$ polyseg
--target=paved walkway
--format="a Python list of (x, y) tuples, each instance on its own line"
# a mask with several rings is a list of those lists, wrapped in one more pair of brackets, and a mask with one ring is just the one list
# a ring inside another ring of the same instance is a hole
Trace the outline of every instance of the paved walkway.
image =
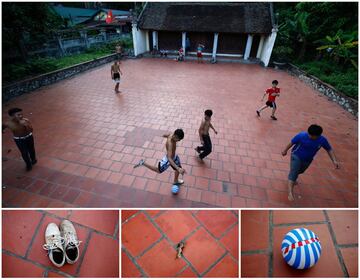
[[(9, 277), (109, 277), (119, 277), (119, 212), (107, 210), (99, 211), (70, 210), (48, 211), (30, 211), (16, 210), (14, 211), (4, 210), (2, 214), (2, 277)], [(42, 247), (45, 241), (45, 230), (48, 224), (52, 222), (59, 225), (64, 218), (69, 220), (74, 224), (78, 237), (82, 242), (79, 247), (80, 251), (80, 256), (78, 262), (73, 265), (66, 264), (60, 268), (55, 267), (50, 261), (45, 250)]]
[[(201, 207), (206, 206), (229, 207), (357, 207), (358, 151), (357, 140), (357, 121), (348, 113), (295, 78), (283, 72), (254, 65), (232, 64), (198, 64), (194, 62), (177, 63), (172, 60), (152, 59), (124, 60), (122, 64), (124, 74), (121, 86), (122, 94), (115, 95), (108, 65), (87, 72), (15, 99), (3, 106), (3, 120), (7, 118), (6, 113), (9, 108), (16, 106), (23, 108), (25, 116), (30, 118), (33, 123), (36, 146), (39, 160), (34, 170), (26, 174), (22, 161), (9, 132), (3, 135), (3, 156), (8, 160), (3, 162), (3, 205), (13, 207), (125, 207)], [(286, 181), (289, 165), (289, 157), (281, 157), (281, 151), (295, 134), (315, 122), (323, 126), (324, 132), (333, 146), (342, 166), (340, 170), (335, 171), (325, 151), (320, 151), (309, 170), (300, 178), (300, 185), (296, 190), (297, 202), (288, 202)], [(186, 170), (185, 183), (177, 197), (172, 197), (170, 190), (173, 174), (171, 169), (159, 175), (143, 168), (133, 170), (132, 165), (143, 157), (151, 164), (164, 156), (164, 139), (160, 136), (165, 132), (171, 132), (180, 126), (185, 132), (185, 139), (179, 143), (178, 152)], [(213, 124), (220, 134), (211, 136), (214, 147), (213, 152), (202, 165), (196, 158), (194, 148), (199, 144), (198, 129), (204, 110), (210, 108), (214, 111)], [(273, 79), (279, 80), (282, 94), (278, 101), (278, 121), (271, 121), (269, 111), (263, 112), (261, 118), (256, 117), (255, 109), (262, 105), (260, 101), (264, 89), (270, 86)]]
[[(241, 223), (242, 227), (241, 238), (241, 277), (248, 277), (350, 277), (358, 278), (358, 212), (353, 210), (343, 211), (332, 210), (320, 211), (253, 211), (241, 211)], [(299, 270), (293, 269), (284, 261), (280, 250), (282, 241), (286, 233), (293, 229), (300, 227), (305, 227), (315, 232), (318, 236), (320, 240), (322, 249), (322, 254), (318, 262), (312, 268), (305, 270)]]
[[(122, 277), (178, 277), (182, 278), (189, 277), (215, 277), (219, 278), (238, 277), (238, 242), (239, 230), (238, 211), (158, 211), (140, 211), (122, 210)], [(185, 244), (182, 258), (176, 259), (176, 246), (182, 240)]]

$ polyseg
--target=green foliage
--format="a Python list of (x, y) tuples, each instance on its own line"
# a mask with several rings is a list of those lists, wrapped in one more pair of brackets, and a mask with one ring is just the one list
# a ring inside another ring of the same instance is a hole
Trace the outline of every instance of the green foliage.
[(7, 84), (15, 81), (25, 79), (23, 78), (39, 75), (88, 61), (110, 54), (115, 52), (115, 47), (117, 44), (121, 44), (125, 50), (132, 48), (132, 37), (124, 38), (120, 40), (112, 42), (95, 47), (90, 48), (81, 54), (72, 55), (59, 58), (48, 57), (46, 58), (35, 58), (31, 59), (26, 63), (15, 63), (13, 64), (7, 63), (3, 65), (3, 83)]
[(34, 6), (34, 3), (6, 2), (2, 5), (3, 10), (2, 13), (3, 49), (18, 48), (20, 40), (25, 40), (30, 41), (34, 39), (39, 40), (47, 37), (52, 34), (53, 31), (61, 27), (63, 23), (62, 19), (50, 8), (48, 3), (38, 2)]
[(358, 74), (355, 68), (351, 68), (344, 70), (346, 71), (341, 71), (337, 65), (328, 60), (324, 60), (322, 61), (316, 61), (297, 64), (301, 69), (305, 70), (308, 74), (312, 75), (329, 84), (335, 87), (336, 89), (345, 94), (356, 99), (358, 98)]
[(284, 58), (288, 61), (297, 64), (302, 69), (328, 83), (349, 96), (357, 97), (358, 82), (357, 75), (358, 43), (358, 2), (302, 2), (298, 3), (292, 2), (275, 2), (275, 10), (278, 21), (279, 31), (273, 51), (272, 59)]

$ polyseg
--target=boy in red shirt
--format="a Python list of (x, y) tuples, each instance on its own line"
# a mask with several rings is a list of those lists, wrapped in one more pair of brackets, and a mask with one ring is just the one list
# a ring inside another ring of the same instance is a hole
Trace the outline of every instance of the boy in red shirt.
[(279, 81), (275, 80), (273, 81), (272, 82), (272, 87), (267, 89), (264, 94), (262, 100), (262, 102), (264, 98), (268, 93), (268, 100), (265, 105), (256, 111), (257, 114), (260, 118), (260, 112), (268, 107), (269, 107), (273, 108), (271, 117), (273, 120), (277, 120), (277, 119), (274, 114), (277, 108), (276, 106), (275, 99), (278, 96), (280, 96), (280, 88), (277, 87)]

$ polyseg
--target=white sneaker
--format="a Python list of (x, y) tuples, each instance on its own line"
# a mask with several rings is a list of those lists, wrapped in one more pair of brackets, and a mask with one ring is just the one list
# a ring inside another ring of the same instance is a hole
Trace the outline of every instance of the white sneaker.
[(63, 246), (64, 242), (64, 240), (61, 236), (60, 231), (58, 227), (55, 223), (50, 223), (47, 227), (45, 233), (45, 244), (43, 245), (43, 249), (48, 251), (49, 258), (54, 265), (58, 267), (62, 267), (64, 265), (65, 261), (65, 254)]
[(64, 244), (65, 256), (67, 263), (72, 264), (74, 264), (79, 258), (79, 246), (81, 242), (82, 241), (79, 241), (77, 236), (76, 231), (72, 223), (68, 220), (63, 220), (60, 225), (60, 229), (61, 235), (64, 239)]

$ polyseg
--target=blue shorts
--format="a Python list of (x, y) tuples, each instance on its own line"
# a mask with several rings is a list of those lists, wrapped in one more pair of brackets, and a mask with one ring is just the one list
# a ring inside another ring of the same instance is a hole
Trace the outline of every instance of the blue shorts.
[(308, 162), (304, 161), (301, 160), (297, 155), (291, 154), (290, 169), (289, 176), (288, 174), (288, 179), (291, 181), (296, 182), (298, 175), (304, 173), (304, 172), (310, 165), (312, 161)]
[[(161, 173), (168, 169), (169, 165), (170, 166), (175, 170), (176, 169), (172, 166), (171, 166), (169, 161), (168, 160), (167, 156), (164, 156), (162, 160), (159, 161), (158, 165), (158, 169), (160, 173)], [(177, 155), (176, 155), (173, 160), (178, 167), (182, 168), (179, 156)]]

